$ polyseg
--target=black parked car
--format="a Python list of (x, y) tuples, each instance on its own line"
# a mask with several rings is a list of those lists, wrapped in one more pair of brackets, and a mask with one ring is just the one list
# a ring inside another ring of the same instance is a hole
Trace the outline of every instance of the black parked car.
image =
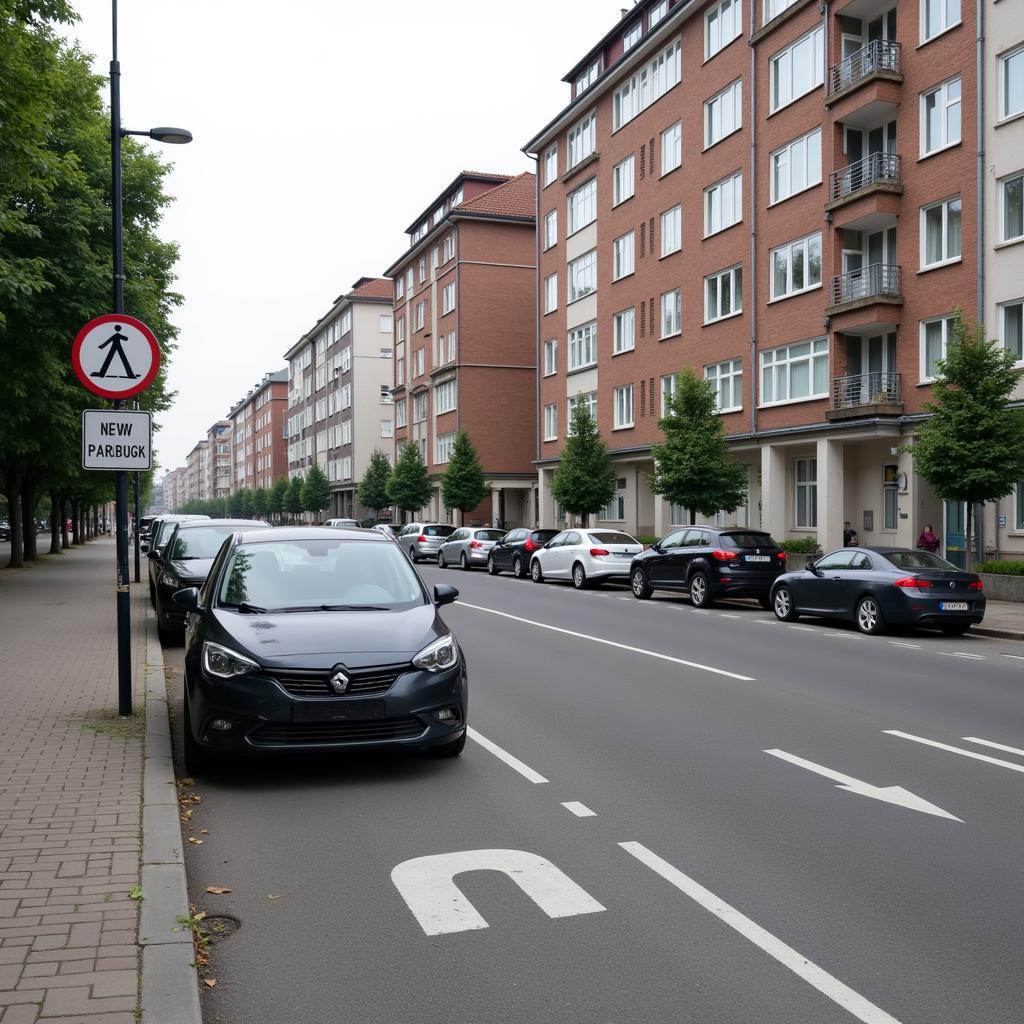
[(772, 591), (772, 606), (778, 619), (793, 621), (801, 614), (852, 620), (863, 633), (882, 634), (887, 625), (908, 625), (935, 628), (948, 635), (960, 635), (983, 620), (986, 604), (981, 580), (976, 574), (964, 571), (931, 552), (915, 549), (850, 547), (831, 552), (800, 571), (785, 574), (778, 579)]
[(381, 746), (427, 749), (440, 756), (458, 756), (466, 741), (467, 678), (463, 652), (436, 609), (458, 597), (456, 589), (438, 584), (430, 595), (399, 546), (374, 531), (302, 527), (237, 533), (221, 548), (204, 588), (179, 591), (174, 601), (189, 612), (185, 662), (184, 757), (189, 772), (201, 771), (212, 752), (243, 753)]
[(677, 530), (634, 558), (630, 570), (631, 590), (636, 598), (648, 599), (654, 590), (688, 590), (693, 607), (709, 608), (717, 598), (756, 597), (765, 609), (770, 608), (770, 589), (778, 576), (785, 571), (786, 555), (769, 534), (744, 528), (720, 528), (697, 526)]
[(167, 643), (182, 638), (185, 622), (185, 611), (172, 602), (173, 594), (183, 588), (202, 585), (225, 538), (240, 530), (269, 529), (269, 525), (261, 520), (207, 519), (177, 522), (164, 547), (162, 557), (163, 564), (157, 576), (154, 604), (160, 641)]
[(531, 554), (543, 546), (559, 533), (556, 529), (540, 529), (516, 528), (505, 534), (491, 549), (488, 556), (487, 569), (489, 574), (496, 575), (504, 571), (511, 571), (514, 577), (518, 579), (525, 578), (529, 571)]
[(181, 522), (211, 519), (206, 515), (163, 514), (153, 520), (150, 529), (150, 540), (148, 549), (149, 589), (151, 604), (155, 607), (157, 581), (164, 565), (164, 550), (177, 524)]

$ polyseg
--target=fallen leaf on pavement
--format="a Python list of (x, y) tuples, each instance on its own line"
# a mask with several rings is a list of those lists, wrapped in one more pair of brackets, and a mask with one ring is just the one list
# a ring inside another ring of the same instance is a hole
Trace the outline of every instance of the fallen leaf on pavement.
[(282, 898), (280, 895), (276, 895), (268, 894), (265, 898), (269, 900), (276, 900)]
[(192, 777), (187, 777), (180, 780), (180, 785), (186, 787), (190, 787), (195, 785), (195, 781)]
[(199, 911), (193, 915), (193, 921), (198, 922), (203, 920), (207, 916), (205, 911)]
[(227, 887), (211, 886), (206, 886), (205, 892), (212, 894), (220, 895), (224, 894), (231, 893), (232, 889)]
[(204, 828), (199, 830), (201, 834), (209, 834), (209, 830)]
[(209, 988), (214, 988), (217, 984), (217, 980), (214, 978), (204, 978), (204, 984)]
[(194, 837), (188, 837), (187, 842), (191, 844), (197, 845), (201, 845), (206, 841)]

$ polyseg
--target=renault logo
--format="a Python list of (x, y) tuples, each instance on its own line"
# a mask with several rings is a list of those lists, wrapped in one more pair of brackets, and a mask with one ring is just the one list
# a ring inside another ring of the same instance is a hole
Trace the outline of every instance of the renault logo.
[(339, 669), (334, 671), (330, 677), (329, 682), (332, 689), (338, 694), (346, 694), (350, 683), (350, 679), (345, 672)]

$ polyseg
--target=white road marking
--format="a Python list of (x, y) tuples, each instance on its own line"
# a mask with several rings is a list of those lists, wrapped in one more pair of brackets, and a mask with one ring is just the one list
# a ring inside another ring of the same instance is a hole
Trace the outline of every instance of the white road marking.
[(838, 783), (837, 788), (848, 792), (894, 804), (905, 808), (961, 822), (962, 820), (899, 786), (877, 787), (779, 749), (766, 749), (765, 753), (825, 777)]
[(496, 871), (507, 875), (550, 918), (561, 918), (605, 911), (604, 907), (552, 863), (534, 854), (524, 851), (501, 849), (485, 849), (426, 856), (403, 861), (390, 872), (393, 883), (427, 935), (447, 934), (487, 928), (489, 924), (454, 883), (454, 876), (466, 871)]
[(816, 630), (812, 627), (803, 626), (799, 625), (790, 625), (789, 628), (800, 631), (816, 632)]
[(985, 656), (961, 652), (947, 652), (940, 651), (935, 652), (941, 656), (952, 657), (971, 660), (985, 660)]
[(619, 600), (625, 601), (629, 601), (633, 600), (632, 598), (628, 597), (619, 597)]
[(1002, 656), (1016, 660), (1020, 660), (1024, 661), (1024, 656), (1010, 654), (1006, 653), (1002, 653)]
[(719, 613), (720, 617), (735, 619), (741, 618), (740, 614), (730, 613)]
[(1024, 756), (1024, 749), (1022, 749), (975, 737), (962, 737), (963, 741), (970, 742), (1017, 755)]
[(650, 657), (744, 682), (754, 682), (754, 678), (706, 665), (598, 637), (535, 621), (492, 609), (463, 602), (459, 602), (460, 607), (468, 608), (492, 614), (540, 628)]
[(897, 1020), (815, 964), (701, 885), (639, 843), (627, 842), (618, 845), (708, 911), (838, 1005), (865, 1024), (900, 1024)]
[(829, 637), (852, 639), (864, 639), (860, 634), (846, 633), (828, 632), (823, 634), (824, 636)]
[(883, 730), (884, 733), (958, 754), (973, 759), (1007, 768), (1011, 770), (1024, 773), (1024, 765), (1020, 765), (961, 748), (896, 730)]
[(576, 801), (571, 801), (560, 804), (565, 808), (578, 817), (589, 817), (596, 816), (596, 813), (580, 802)]
[(892, 645), (906, 648), (911, 649), (921, 649), (921, 645), (891, 640), (887, 642)]
[(766, 619), (757, 619), (752, 621), (762, 624), (772, 626), (780, 625), (777, 621)]
[(467, 733), (470, 738), (532, 783), (538, 784), (549, 782), (545, 777), (505, 750), (482, 735), (471, 727), (467, 727)]
[[(691, 608), (690, 610), (692, 614), (696, 614), (705, 615), (711, 614), (710, 612), (704, 609), (695, 609)], [(682, 609), (686, 606), (681, 605), (676, 606)]]

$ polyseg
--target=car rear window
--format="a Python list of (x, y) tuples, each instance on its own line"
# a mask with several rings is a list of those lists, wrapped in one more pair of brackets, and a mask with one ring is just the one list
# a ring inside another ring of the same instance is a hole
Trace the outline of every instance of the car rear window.
[(436, 526), (425, 526), (422, 531), (425, 536), (436, 537), (447, 537), (454, 531), (455, 527), (447, 525), (440, 525)]
[(591, 532), (590, 535), (593, 541), (602, 544), (621, 544), (634, 545), (638, 543), (635, 539), (628, 535), (620, 532), (606, 531), (608, 532)]
[(545, 544), (557, 535), (558, 531), (544, 529), (546, 530), (535, 530), (530, 535), (531, 539), (542, 544)]
[(769, 534), (749, 532), (720, 533), (720, 541), (724, 547), (735, 548), (777, 548), (778, 544)]
[(948, 571), (958, 569), (955, 565), (930, 552), (921, 550), (907, 551), (885, 552), (883, 556), (900, 569), (931, 569)]
[(501, 530), (493, 529), (482, 529), (475, 531), (475, 537), (480, 540), (491, 541), (498, 541), (505, 535)]
[(215, 557), (226, 537), (236, 532), (237, 527), (226, 526), (207, 527), (178, 532), (170, 556), (170, 560), (211, 559)]

